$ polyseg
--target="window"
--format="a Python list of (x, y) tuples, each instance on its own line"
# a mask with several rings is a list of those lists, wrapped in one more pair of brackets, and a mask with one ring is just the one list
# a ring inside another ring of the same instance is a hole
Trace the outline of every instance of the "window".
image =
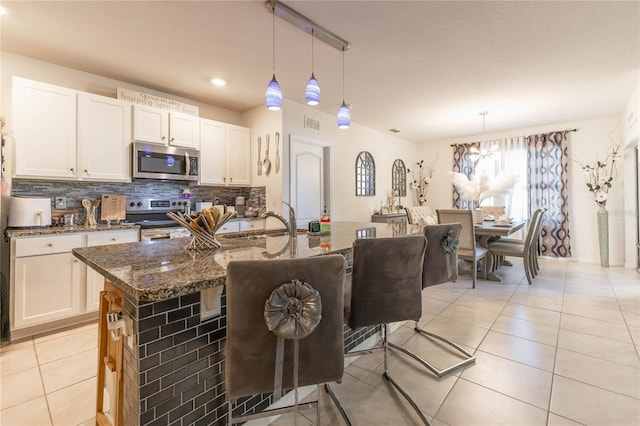
[(392, 188), (395, 196), (402, 197), (406, 196), (406, 174), (407, 176), (406, 168), (404, 162), (400, 159), (396, 159), (393, 164), (392, 169)]
[(363, 151), (358, 156), (356, 162), (356, 196), (375, 196), (375, 163), (371, 154), (367, 151)]

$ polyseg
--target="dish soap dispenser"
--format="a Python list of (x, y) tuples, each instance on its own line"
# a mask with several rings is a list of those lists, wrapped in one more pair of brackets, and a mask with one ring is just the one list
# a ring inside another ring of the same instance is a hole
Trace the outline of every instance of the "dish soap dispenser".
[(330, 219), (329, 214), (327, 211), (326, 205), (325, 204), (320, 221), (320, 231), (323, 232), (329, 232), (330, 230)]

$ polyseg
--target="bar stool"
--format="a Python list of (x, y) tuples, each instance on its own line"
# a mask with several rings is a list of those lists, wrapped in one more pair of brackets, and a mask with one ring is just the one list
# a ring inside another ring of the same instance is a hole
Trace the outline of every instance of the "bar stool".
[[(458, 223), (429, 225), (424, 228), (424, 233), (428, 243), (424, 258), (422, 278), (422, 289), (434, 285), (450, 282), (455, 282), (457, 278), (457, 254), (460, 233), (462, 229), (462, 224)], [(462, 367), (475, 362), (475, 356), (454, 342), (450, 340), (420, 328), (416, 320), (414, 330), (419, 333), (429, 338), (436, 339), (450, 346), (464, 356), (461, 361), (444, 369), (439, 369), (419, 356), (403, 347), (389, 342), (389, 346), (409, 356), (424, 366), (439, 378)]]
[[(228, 425), (298, 410), (302, 406), (297, 399), (297, 387), (342, 380), (344, 369), (343, 319), (343, 298), (345, 271), (345, 258), (339, 254), (299, 259), (233, 261), (228, 264), (226, 280), (227, 330), (225, 353), (225, 385), (228, 403)], [(286, 407), (266, 410), (256, 414), (233, 413), (232, 406), (240, 397), (273, 392), (275, 402), (279, 399), (282, 389), (293, 389), (295, 393), (295, 403)], [(310, 332), (300, 339), (284, 340), (275, 332), (293, 333), (306, 332)], [(320, 412), (318, 400), (304, 404), (304, 408), (315, 405), (318, 424)], [(273, 323), (275, 313), (281, 321)], [(275, 324), (274, 332), (270, 331)]]
[[(369, 354), (378, 349), (384, 350), (384, 370), (383, 377), (391, 383), (409, 403), (424, 423), (429, 424), (424, 415), (414, 401), (390, 375), (387, 362), (389, 344), (388, 339), (388, 324), (391, 322), (420, 319), (422, 311), (421, 292), (422, 288), (422, 271), (427, 240), (422, 234), (402, 237), (355, 240), (353, 244), (353, 267), (350, 303), (345, 303), (345, 317), (350, 328), (354, 330), (361, 327), (382, 326), (382, 344), (368, 350), (350, 352), (344, 355), (348, 357)], [(328, 384), (324, 385), (334, 400), (338, 401)]]

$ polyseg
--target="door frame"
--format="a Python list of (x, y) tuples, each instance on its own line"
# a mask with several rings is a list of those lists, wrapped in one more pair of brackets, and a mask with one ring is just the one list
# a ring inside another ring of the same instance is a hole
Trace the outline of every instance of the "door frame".
[(289, 135), (286, 153), (287, 157), (286, 162), (288, 166), (283, 177), (284, 181), (282, 199), (290, 203), (294, 183), (292, 179), (292, 158), (291, 154), (293, 145), (297, 143), (319, 146), (323, 148), (323, 193), (324, 203), (331, 212), (331, 172), (331, 143), (327, 141), (309, 138), (295, 133), (290, 133)]

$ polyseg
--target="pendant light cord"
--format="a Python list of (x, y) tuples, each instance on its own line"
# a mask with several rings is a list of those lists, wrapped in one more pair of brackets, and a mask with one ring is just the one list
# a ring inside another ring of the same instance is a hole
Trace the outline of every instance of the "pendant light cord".
[(342, 68), (342, 86), (343, 102), (344, 104), (345, 80), (345, 50), (343, 45), (342, 51), (343, 55), (342, 56), (342, 63), (343, 61)]
[(276, 67), (275, 63), (276, 59), (275, 50), (275, 3), (272, 7), (272, 35), (273, 41), (272, 39), (273, 45), (272, 43), (273, 51), (273, 73), (275, 77), (275, 71)]
[(312, 54), (311, 58), (312, 60), (312, 76), (314, 73), (314, 28), (312, 28), (311, 33), (312, 38), (311, 40)]

